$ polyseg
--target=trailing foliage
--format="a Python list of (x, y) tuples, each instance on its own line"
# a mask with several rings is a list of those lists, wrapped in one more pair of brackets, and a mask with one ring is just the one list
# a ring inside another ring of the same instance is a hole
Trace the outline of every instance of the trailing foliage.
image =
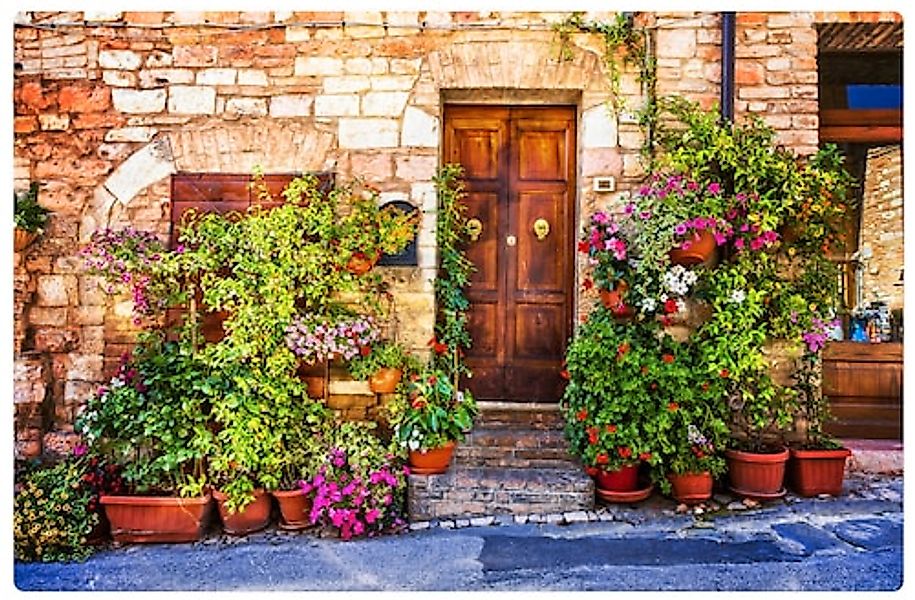
[(36, 182), (31, 182), (28, 191), (18, 194), (14, 194), (14, 226), (32, 233), (41, 233), (47, 222), (50, 212), (49, 210), (38, 203), (38, 198), (39, 184)]

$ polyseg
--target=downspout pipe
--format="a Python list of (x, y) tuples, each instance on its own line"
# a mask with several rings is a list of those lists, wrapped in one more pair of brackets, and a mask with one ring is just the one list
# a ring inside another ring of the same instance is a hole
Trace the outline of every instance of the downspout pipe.
[(721, 49), (721, 75), (720, 98), (720, 116), (722, 122), (734, 122), (735, 70), (735, 46), (736, 12), (721, 12), (721, 32), (722, 36)]

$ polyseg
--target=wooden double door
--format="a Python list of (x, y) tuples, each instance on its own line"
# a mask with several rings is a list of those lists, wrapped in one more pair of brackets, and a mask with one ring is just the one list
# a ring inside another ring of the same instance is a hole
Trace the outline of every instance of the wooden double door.
[(529, 402), (557, 402), (566, 383), (560, 375), (566, 347), (572, 328), (572, 295), (573, 287), (576, 119), (574, 106), (525, 107), (446, 105), (444, 113), (444, 161), (463, 165), (468, 220), (476, 237), (468, 243), (467, 253), (477, 269), (466, 292), (470, 301), (469, 328), (473, 341), (465, 359), (474, 376), (465, 382), (478, 399)]

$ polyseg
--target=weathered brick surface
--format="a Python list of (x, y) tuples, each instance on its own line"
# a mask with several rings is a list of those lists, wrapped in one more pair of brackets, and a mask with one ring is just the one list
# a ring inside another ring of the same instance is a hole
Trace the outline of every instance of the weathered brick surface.
[(903, 266), (904, 221), (903, 214), (902, 150), (899, 144), (869, 149), (864, 184), (860, 238), (860, 248), (870, 248), (872, 256), (864, 266), (862, 288), (865, 302), (878, 299), (885, 299), (891, 308), (903, 308), (903, 287), (899, 285)]
[[(267, 173), (332, 169), (342, 181), (360, 175), (393, 198), (407, 199), (425, 211), (419, 236), (419, 263), (396, 286), (397, 309), (410, 317), (410, 327), (401, 332), (405, 343), (423, 352), (434, 322), (435, 196), (430, 177), (440, 154), (443, 100), (579, 105), (578, 213), (584, 217), (597, 207), (616, 206), (644, 177), (638, 127), (604, 110), (608, 96), (599, 35), (575, 34), (571, 61), (559, 61), (551, 24), (563, 19), (563, 13), (505, 12), (368, 12), (355, 15), (367, 26), (302, 28), (301, 23), (343, 21), (344, 12), (93, 12), (42, 13), (41, 22), (77, 23), (50, 31), (21, 25), (14, 28), (14, 159), (17, 190), (26, 188), (29, 180), (40, 181), (39, 202), (55, 211), (44, 237), (15, 258), (14, 353), (40, 349), (54, 366), (48, 390), (60, 419), (67, 419), (66, 388), (74, 403), (83, 378), (99, 377), (135, 339), (125, 308), (89, 288), (84, 270), (60, 259), (76, 258), (80, 242), (101, 226), (133, 227), (169, 235), (169, 174), (176, 172), (245, 172), (260, 164)], [(784, 143), (804, 153), (816, 147), (817, 114), (815, 22), (899, 20), (893, 13), (737, 13), (738, 114), (753, 112), (769, 117)], [(659, 93), (683, 93), (709, 106), (717, 100), (720, 75), (720, 33), (717, 13), (639, 13), (636, 18), (654, 31)], [(622, 100), (633, 110), (645, 101), (633, 67), (621, 73)], [(349, 402), (340, 412), (352, 418), (377, 418), (377, 404)], [(593, 176), (615, 176), (619, 192), (609, 195), (592, 192)], [(203, 19), (222, 24), (280, 24), (266, 29), (205, 28)], [(113, 19), (144, 27), (123, 29), (106, 26)], [(500, 26), (452, 30), (469, 22)], [(517, 453), (530, 448), (516, 448), (510, 460), (536, 460)], [(591, 18), (612, 20), (612, 12), (593, 12)], [(384, 22), (410, 28), (381, 27)]]

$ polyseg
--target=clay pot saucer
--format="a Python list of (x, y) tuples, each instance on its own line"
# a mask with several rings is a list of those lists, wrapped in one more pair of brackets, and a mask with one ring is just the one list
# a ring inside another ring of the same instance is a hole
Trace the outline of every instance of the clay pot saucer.
[(653, 493), (653, 485), (649, 484), (646, 488), (636, 490), (620, 492), (607, 490), (597, 487), (595, 489), (598, 497), (606, 502), (613, 503), (635, 503), (646, 499)]

